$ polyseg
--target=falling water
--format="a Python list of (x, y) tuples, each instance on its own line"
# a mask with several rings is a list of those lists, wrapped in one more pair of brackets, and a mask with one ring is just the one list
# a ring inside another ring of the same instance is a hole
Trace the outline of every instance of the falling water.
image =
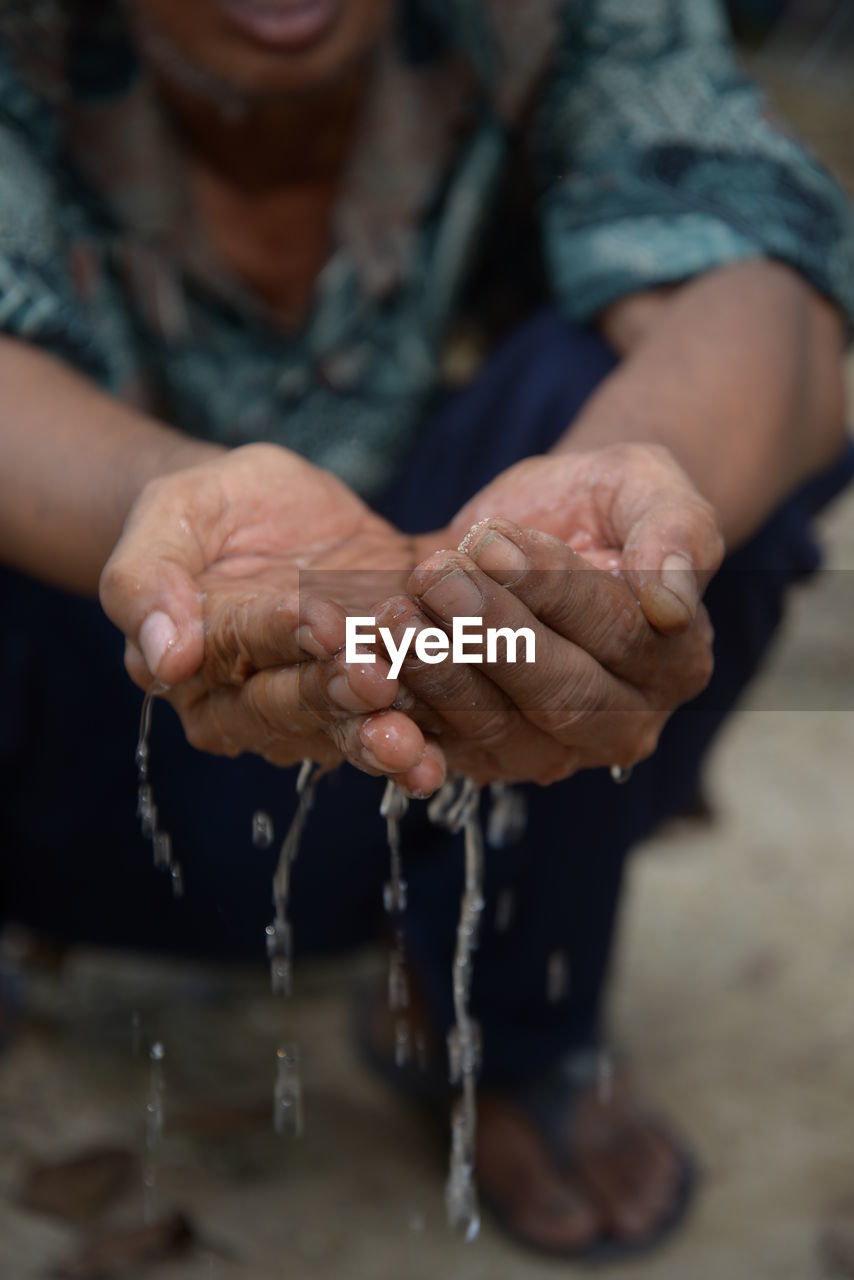
[(402, 873), (400, 834), (400, 821), (406, 812), (409, 804), (407, 796), (394, 781), (388, 780), (380, 807), (381, 816), (385, 818), (390, 860), (390, 877), (383, 890), (383, 902), (393, 927), (393, 942), (389, 957), (388, 982), (388, 998), (389, 1008), (394, 1018), (395, 1044), (395, 1063), (399, 1067), (406, 1065), (411, 1059), (411, 1037), (408, 1013), (410, 997), (402, 919), (407, 903), (407, 885)]
[(276, 1052), (276, 1075), (273, 1098), (273, 1127), (276, 1134), (281, 1136), (289, 1134), (295, 1137), (301, 1137), (303, 1132), (302, 1086), (298, 1048), (293, 1045), (279, 1047)]
[(477, 1237), (480, 1224), (475, 1178), (476, 1124), (476, 1080), (481, 1060), (481, 1036), (479, 1024), (470, 1016), (469, 1007), (474, 951), (477, 945), (480, 917), (483, 910), (483, 839), (479, 814), (480, 788), (467, 778), (459, 787), (446, 784), (430, 804), (429, 816), (452, 831), (464, 831), (465, 853), (465, 880), (461, 903), (452, 973), (452, 983), (455, 1023), (448, 1035), (449, 1074), (451, 1083), (460, 1086), (460, 1094), (452, 1110), (451, 1125), (451, 1149), (445, 1197), (449, 1222), (469, 1243)]
[(518, 842), (524, 834), (527, 823), (527, 803), (523, 792), (504, 783), (493, 783), (490, 787), (490, 808), (488, 817), (486, 839), (491, 848), (501, 849)]
[(268, 813), (259, 810), (253, 814), (252, 823), (252, 842), (255, 847), (261, 849), (269, 848), (272, 844), (274, 839), (274, 822)]
[(152, 1044), (149, 1056), (150, 1065), (148, 1094), (146, 1104), (145, 1143), (145, 1159), (143, 1173), (143, 1207), (144, 1221), (149, 1224), (154, 1220), (156, 1209), (157, 1158), (162, 1139), (164, 1120), (164, 1066), (165, 1050), (161, 1041)]
[[(275, 996), (290, 997), (292, 990), (292, 930), (288, 915), (292, 866), (297, 856), (308, 815), (311, 809), (320, 772), (309, 758), (302, 762), (296, 783), (297, 809), (281, 847), (278, 863), (273, 878), (274, 919), (266, 929), (266, 950), (270, 962), (271, 988)], [(297, 1137), (301, 1136), (303, 1128), (302, 1091), (299, 1050), (296, 1046), (280, 1046), (276, 1052), (276, 1074), (273, 1099), (274, 1131), (281, 1135), (289, 1133)], [(260, 826), (257, 813), (253, 819), (253, 839)], [(272, 841), (272, 822), (268, 818), (269, 832)]]
[(299, 849), (308, 814), (313, 803), (316, 782), (313, 761), (303, 760), (296, 783), (297, 809), (282, 845), (277, 866), (273, 878), (273, 901), (275, 909), (274, 919), (266, 929), (266, 950), (270, 962), (271, 986), (274, 995), (290, 996), (292, 988), (292, 929), (288, 918), (291, 870)]
[(181, 866), (173, 857), (171, 836), (158, 826), (158, 813), (149, 776), (150, 736), (154, 698), (164, 690), (164, 686), (156, 683), (145, 695), (141, 711), (139, 733), (135, 755), (138, 779), (137, 815), (143, 836), (151, 841), (154, 867), (169, 872), (174, 897), (183, 896), (183, 876)]
[(628, 782), (632, 775), (632, 766), (623, 767), (618, 765), (612, 765), (610, 769), (610, 775), (613, 781), (618, 785), (622, 785)]

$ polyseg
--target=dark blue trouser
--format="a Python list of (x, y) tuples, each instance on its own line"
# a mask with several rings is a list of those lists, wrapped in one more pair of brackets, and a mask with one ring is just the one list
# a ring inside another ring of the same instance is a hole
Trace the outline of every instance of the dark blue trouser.
[[(0, 917), (23, 920), (63, 937), (214, 955), (257, 955), (263, 965), (263, 930), (270, 917), (270, 882), (277, 846), (261, 853), (250, 844), (250, 814), (265, 807), (282, 833), (293, 804), (293, 778), (252, 757), (231, 761), (200, 755), (186, 745), (177, 719), (165, 705), (156, 707), (152, 744), (152, 775), (161, 816), (185, 869), (186, 897), (176, 903), (136, 829), (134, 750), (140, 696), (123, 673), (121, 640), (93, 603), (66, 597), (6, 571), (0, 575), (0, 655), (4, 684), (0, 715)], [(485, 924), (475, 967), (474, 1001), (484, 1029), (486, 1073), (494, 1079), (541, 1067), (567, 1047), (595, 1036), (626, 851), (658, 822), (691, 799), (702, 753), (755, 670), (780, 618), (786, 585), (818, 564), (807, 520), (853, 471), (850, 458), (785, 506), (712, 584), (707, 599), (716, 630), (716, 673), (705, 695), (672, 717), (655, 757), (637, 769), (628, 785), (617, 789), (603, 769), (546, 789), (528, 787), (529, 825), (521, 844), (487, 855)], [(596, 336), (570, 328), (549, 310), (516, 332), (472, 387), (440, 408), (392, 492), (377, 505), (389, 518), (413, 533), (441, 525), (483, 484), (519, 458), (548, 449), (614, 362)], [(346, 769), (324, 780), (295, 871), (292, 904), (297, 947), (337, 950), (377, 933), (387, 858), (378, 812), (382, 783)], [(429, 1002), (442, 1024), (450, 1016), (450, 969), (462, 872), (461, 843), (430, 827), (422, 806), (414, 806), (403, 825), (409, 895), (408, 944)], [(547, 959), (557, 950), (569, 956), (570, 994), (557, 1004), (546, 1001)], [(494, 929), (495, 899), (503, 888), (514, 892), (515, 918), (507, 933)]]

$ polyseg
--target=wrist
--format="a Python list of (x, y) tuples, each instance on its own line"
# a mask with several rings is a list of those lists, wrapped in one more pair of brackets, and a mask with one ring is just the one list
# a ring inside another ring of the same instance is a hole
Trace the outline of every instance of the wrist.
[(151, 420), (142, 420), (134, 437), (125, 442), (126, 455), (133, 460), (126, 472), (126, 485), (118, 497), (120, 509), (117, 514), (122, 524), (136, 501), (150, 482), (224, 456), (228, 451), (222, 446), (188, 436), (181, 432)]
[(146, 423), (141, 435), (142, 439), (136, 455), (137, 459), (136, 473), (139, 491), (150, 481), (222, 457), (229, 451), (223, 446), (187, 435), (179, 430), (156, 423)]

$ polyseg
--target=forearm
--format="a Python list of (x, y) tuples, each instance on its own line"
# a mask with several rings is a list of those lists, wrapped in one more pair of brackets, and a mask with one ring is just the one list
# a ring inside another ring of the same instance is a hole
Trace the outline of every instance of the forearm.
[(844, 439), (843, 329), (839, 314), (796, 274), (781, 265), (757, 261), (719, 270), (675, 290), (628, 299), (603, 315), (600, 328), (624, 360), (592, 397), (557, 450), (591, 449), (619, 442), (656, 443), (666, 446), (719, 514), (728, 546), (745, 541), (798, 484), (834, 460)]
[(96, 595), (100, 572), (117, 540), (130, 507), (149, 479), (186, 467), (222, 451), (216, 446), (196, 441), (120, 403), (57, 360), (31, 346), (0, 337), (0, 561), (40, 579), (81, 594)]

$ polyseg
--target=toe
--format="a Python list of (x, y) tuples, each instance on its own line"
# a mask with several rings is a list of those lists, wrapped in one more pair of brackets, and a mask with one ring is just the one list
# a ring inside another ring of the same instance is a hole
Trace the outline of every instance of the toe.
[(557, 1169), (544, 1143), (520, 1110), (497, 1099), (484, 1098), (481, 1102), (478, 1129), (478, 1177), (484, 1195), (515, 1234), (538, 1248), (565, 1253), (581, 1252), (598, 1238), (602, 1227), (601, 1213), (575, 1177)]
[(618, 1240), (639, 1241), (653, 1235), (672, 1215), (678, 1197), (682, 1172), (682, 1161), (656, 1122), (640, 1112), (629, 1096), (621, 1097), (604, 1109), (597, 1103), (595, 1114), (579, 1115), (571, 1165), (583, 1186), (599, 1207), (609, 1230)]

